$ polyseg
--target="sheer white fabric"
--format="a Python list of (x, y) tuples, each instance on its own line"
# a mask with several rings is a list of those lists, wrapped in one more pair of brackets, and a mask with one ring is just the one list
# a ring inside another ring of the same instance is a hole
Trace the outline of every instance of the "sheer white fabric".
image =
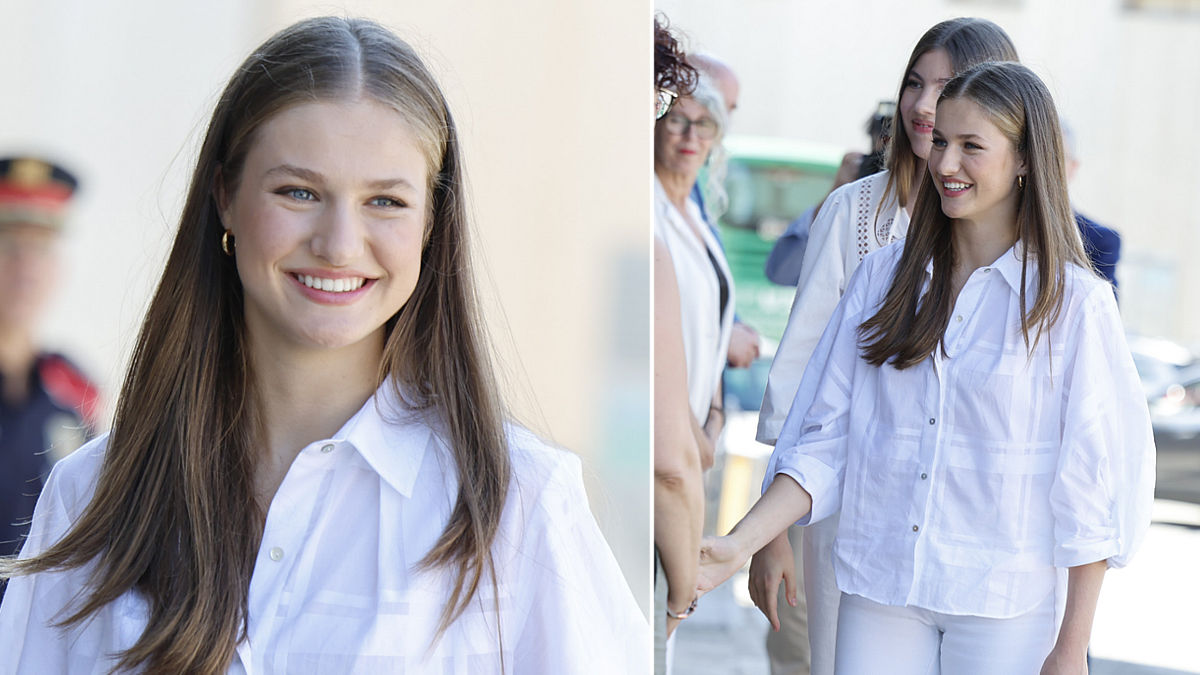
[(828, 196), (811, 226), (796, 293), (785, 330), (772, 362), (760, 412), (757, 434), (759, 442), (774, 444), (790, 408), (805, 368), (827, 323), (855, 270), (868, 253), (905, 236), (910, 218), (893, 197), (883, 204), (888, 172), (883, 171), (842, 186)]
[[(648, 672), (649, 666), (648, 627), (588, 509), (577, 456), (548, 447), (523, 429), (510, 432), (514, 478), (493, 550), (499, 587), (486, 583), (465, 613), (436, 642), (434, 636), (452, 579), (445, 571), (416, 569), (444, 528), (458, 484), (447, 445), (419, 415), (405, 414), (386, 385), (332, 438), (308, 445), (296, 458), (271, 504), (249, 592), (249, 636), (240, 646), (229, 673), (543, 673)], [(0, 672), (36, 675), (47, 673), (106, 674), (115, 662), (108, 656), (133, 644), (146, 626), (148, 604), (128, 592), (84, 624), (63, 632), (48, 625), (84, 586), (86, 569), (12, 579), (0, 611)], [(39, 552), (61, 537), (90, 500), (103, 458), (106, 438), (98, 439), (57, 465), (40, 499), (23, 556)]]
[[(1028, 611), (1055, 590), (1057, 569), (1103, 560), (1116, 567), (1126, 565), (1148, 527), (1154, 477), (1154, 446), (1146, 405), (1124, 337), (1111, 287), (1088, 271), (1069, 267), (1062, 315), (1029, 356), (1020, 330), (1020, 246), (971, 275), (957, 299), (945, 337), (945, 350), (907, 370), (869, 366), (858, 356), (857, 327), (876, 310), (890, 283), (904, 244), (898, 243), (866, 256), (817, 346), (779, 438), (768, 475), (788, 474), (813, 495), (813, 512), (799, 524), (817, 521), (842, 508), (833, 559), (839, 589), (885, 604), (914, 606), (940, 612), (1006, 618)], [(1030, 261), (1026, 294), (1032, 303), (1037, 264)]]
[[(702, 246), (692, 227), (669, 200), (660, 181), (655, 177), (655, 232), (667, 248), (677, 277), (688, 383), (689, 401), (692, 412), (700, 424), (705, 423), (726, 363), (731, 335), (735, 302), (732, 278), (723, 250), (702, 218), (698, 206), (689, 200), (687, 204), (689, 215), (704, 241)], [(710, 254), (715, 261), (728, 286), (729, 294), (725, 312), (721, 314), (719, 281)]]

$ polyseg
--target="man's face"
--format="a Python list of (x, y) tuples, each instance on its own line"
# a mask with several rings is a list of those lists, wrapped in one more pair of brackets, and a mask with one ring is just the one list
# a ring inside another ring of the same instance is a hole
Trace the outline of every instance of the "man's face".
[(34, 323), (46, 305), (56, 285), (59, 274), (58, 265), (58, 251), (59, 233), (53, 228), (30, 224), (0, 224), (0, 326), (5, 328), (32, 329)]

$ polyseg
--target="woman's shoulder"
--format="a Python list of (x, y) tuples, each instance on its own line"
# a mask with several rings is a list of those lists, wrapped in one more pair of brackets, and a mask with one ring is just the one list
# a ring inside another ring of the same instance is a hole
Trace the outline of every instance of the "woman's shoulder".
[(884, 170), (842, 185), (831, 192), (827, 200), (834, 200), (838, 202), (851, 205), (860, 203), (873, 209), (877, 207), (885, 192), (887, 185), (888, 171)]
[(581, 462), (578, 456), (567, 450), (549, 443), (525, 427), (511, 422), (505, 429), (509, 445), (514, 489), (527, 496), (534, 496), (549, 490), (560, 491), (571, 490), (581, 479)]
[(814, 220), (811, 230), (836, 229), (851, 230), (859, 226), (860, 222), (874, 221), (886, 193), (888, 172), (884, 170), (838, 187), (830, 193), (822, 205)]
[(110, 434), (106, 432), (82, 446), (55, 464), (43, 492), (50, 494), (60, 501), (72, 516), (78, 515), (91, 499), (102, 468)]
[(860, 284), (868, 284), (872, 287), (879, 287), (882, 282), (879, 280), (886, 280), (884, 287), (889, 285), (903, 253), (905, 240), (901, 239), (890, 243), (866, 254), (852, 278), (861, 278)]

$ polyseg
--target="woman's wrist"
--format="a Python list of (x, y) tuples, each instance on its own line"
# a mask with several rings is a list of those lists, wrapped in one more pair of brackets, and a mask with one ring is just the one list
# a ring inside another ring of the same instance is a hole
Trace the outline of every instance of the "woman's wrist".
[(685, 603), (673, 603), (668, 599), (666, 606), (666, 611), (668, 618), (679, 620), (687, 619), (696, 609), (698, 602), (698, 598), (694, 593), (691, 600)]

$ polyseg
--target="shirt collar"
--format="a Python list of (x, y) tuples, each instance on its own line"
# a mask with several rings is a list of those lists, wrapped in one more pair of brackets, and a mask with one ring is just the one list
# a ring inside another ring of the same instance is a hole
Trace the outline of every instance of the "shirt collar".
[(386, 380), (356, 414), (347, 421), (332, 440), (350, 444), (382, 478), (405, 497), (411, 496), (432, 432), (422, 413), (414, 410), (399, 397), (391, 380)]
[[(1021, 284), (1022, 262), (1025, 255), (1025, 248), (1023, 242), (1019, 240), (988, 267), (997, 271), (1008, 284), (1014, 293), (1020, 294)], [(1036, 267), (1036, 260), (1033, 260), (1034, 265), (1027, 274), (1026, 286), (1027, 292), (1036, 278), (1034, 271)], [(927, 262), (925, 270), (927, 284), (931, 279), (933, 271), (933, 263), (932, 258)]]

